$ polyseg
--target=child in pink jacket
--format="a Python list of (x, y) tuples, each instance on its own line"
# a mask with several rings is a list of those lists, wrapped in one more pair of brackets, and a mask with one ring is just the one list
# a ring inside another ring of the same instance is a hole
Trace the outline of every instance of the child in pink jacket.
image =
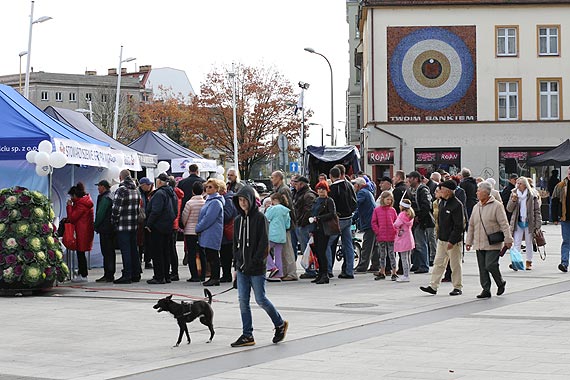
[(379, 200), (380, 205), (373, 212), (371, 224), (377, 240), (380, 254), (380, 271), (374, 279), (379, 280), (385, 279), (386, 255), (389, 256), (391, 267), (391, 280), (396, 281), (398, 277), (396, 273), (396, 262), (394, 251), (394, 241), (396, 233), (394, 226), (397, 216), (395, 209), (393, 207), (394, 198), (390, 191), (383, 191)]
[(399, 253), (401, 258), (403, 275), (396, 280), (399, 282), (409, 282), (410, 263), (410, 253), (415, 247), (415, 243), (412, 231), (412, 228), (415, 214), (411, 206), (411, 202), (407, 199), (402, 199), (400, 202), (400, 212), (394, 224), (396, 231), (396, 235), (394, 243), (394, 251)]

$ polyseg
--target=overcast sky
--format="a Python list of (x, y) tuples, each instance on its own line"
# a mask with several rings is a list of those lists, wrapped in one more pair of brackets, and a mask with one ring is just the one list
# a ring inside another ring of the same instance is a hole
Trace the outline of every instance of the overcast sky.
[[(330, 71), (323, 57), (303, 51), (304, 47), (311, 47), (328, 57), (332, 66), (334, 77), (335, 122), (346, 119), (345, 97), (348, 81), (348, 25), (346, 21), (346, 2), (342, 0), (290, 0), (286, 1), (236, 0), (203, 1), (187, 0), (136, 1), (132, 0), (35, 0), (34, 19), (44, 16), (51, 16), (53, 20), (33, 26), (31, 65), (35, 71), (66, 73), (82, 73), (86, 70), (96, 70), (98, 74), (106, 74), (108, 68), (118, 66), (120, 46), (124, 45), (123, 57), (137, 57), (136, 61), (125, 64), (128, 70), (133, 71), (137, 66), (151, 64), (154, 68), (170, 67), (185, 70), (196, 92), (212, 67), (231, 66), (232, 61), (257, 66), (273, 66), (293, 83), (302, 81), (310, 83), (310, 89), (305, 92), (305, 106), (313, 109), (314, 115), (310, 122), (323, 124), (330, 131)], [(27, 50), (31, 2), (27, 0), (12, 0), (0, 2), (1, 21), (0, 26), (1, 44), (0, 75), (14, 74), (19, 72), (19, 52)], [(321, 127), (312, 125), (309, 144), (320, 144)], [(25, 73), (26, 57), (22, 61), (22, 71)], [(344, 123), (336, 123), (336, 127), (344, 130)], [(344, 144), (341, 132), (337, 143)]]

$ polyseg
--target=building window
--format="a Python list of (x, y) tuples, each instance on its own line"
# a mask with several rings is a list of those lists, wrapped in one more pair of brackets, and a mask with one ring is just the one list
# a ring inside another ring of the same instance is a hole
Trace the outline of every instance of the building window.
[(506, 27), (500, 26), (502, 27), (496, 27), (497, 46), (496, 51), (497, 56), (518, 56), (518, 26), (512, 26)]
[(520, 116), (520, 107), (521, 103), (520, 94), (520, 79), (502, 79), (496, 80), (497, 118), (499, 120), (519, 120)]
[(69, 95), (69, 101), (72, 102), (76, 102), (76, 93), (70, 92)]
[(92, 100), (92, 94), (90, 93), (86, 93), (85, 96), (85, 100), (89, 102), (90, 101)]
[(560, 87), (561, 79), (538, 79), (539, 97), (539, 120), (560, 120), (560, 100), (561, 88)]
[(49, 95), (47, 91), (42, 91), (41, 94), (41, 101), (49, 101)]
[(559, 26), (554, 25), (552, 26), (538, 26), (538, 54), (541, 56), (559, 56), (560, 45)]
[(55, 100), (58, 102), (62, 102), (62, 93), (60, 92), (56, 92), (55, 95)]
[(102, 94), (101, 97), (101, 101), (102, 103), (106, 103), (107, 101), (107, 94)]

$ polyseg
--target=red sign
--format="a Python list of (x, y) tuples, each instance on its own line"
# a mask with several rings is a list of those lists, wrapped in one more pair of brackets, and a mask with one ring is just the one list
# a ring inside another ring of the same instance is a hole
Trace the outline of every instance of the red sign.
[(504, 159), (511, 158), (519, 160), (526, 160), (528, 155), (528, 152), (520, 151), (516, 152), (502, 152), (500, 153), (502, 158)]
[(394, 164), (394, 154), (393, 150), (378, 150), (374, 151), (370, 151), (367, 153), (368, 159), (368, 164), (390, 164), (390, 165)]
[(416, 162), (434, 162), (436, 159), (436, 153), (434, 152), (418, 152), (420, 153), (416, 153)]
[(440, 155), (440, 160), (443, 161), (455, 161), (459, 160), (459, 152), (441, 152)]

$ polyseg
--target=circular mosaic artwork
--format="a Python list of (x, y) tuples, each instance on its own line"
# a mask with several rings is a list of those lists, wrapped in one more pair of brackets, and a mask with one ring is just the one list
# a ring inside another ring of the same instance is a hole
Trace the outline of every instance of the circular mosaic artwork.
[(399, 96), (411, 105), (424, 110), (440, 110), (448, 107), (459, 101), (465, 94), (469, 88), (474, 78), (474, 65), (469, 49), (460, 37), (450, 31), (440, 28), (432, 27), (414, 31), (402, 39), (395, 49), (390, 62), (390, 73), (393, 84)]

